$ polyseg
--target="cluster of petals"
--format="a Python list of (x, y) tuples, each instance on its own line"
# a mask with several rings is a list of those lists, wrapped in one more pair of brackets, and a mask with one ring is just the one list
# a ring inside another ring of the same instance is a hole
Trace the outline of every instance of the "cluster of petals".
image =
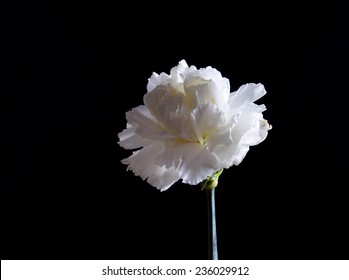
[(134, 174), (139, 176), (155, 187), (163, 191), (167, 189), (177, 181), (181, 179), (184, 183), (195, 185), (201, 182), (218, 170), (240, 164), (251, 146), (258, 144), (266, 138), (268, 131), (271, 127), (263, 117), (262, 112), (266, 109), (264, 105), (258, 105), (253, 103), (267, 93), (263, 85), (251, 83), (243, 85), (235, 92), (230, 92), (230, 85), (229, 80), (223, 77), (220, 72), (211, 67), (198, 69), (194, 66), (188, 66), (185, 60), (181, 60), (177, 66), (171, 69), (170, 74), (163, 73), (159, 74), (153, 73), (148, 82), (147, 92), (144, 96), (144, 104), (134, 108), (126, 113), (127, 127), (119, 135), (119, 145), (126, 149), (134, 150), (132, 155), (122, 161)]

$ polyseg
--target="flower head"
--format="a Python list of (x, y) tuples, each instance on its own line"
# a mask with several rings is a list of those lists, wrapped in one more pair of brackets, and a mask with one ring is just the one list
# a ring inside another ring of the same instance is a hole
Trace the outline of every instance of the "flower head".
[(177, 66), (171, 69), (170, 75), (163, 73), (159, 75), (155, 73), (150, 77), (147, 87), (147, 92), (144, 96), (144, 104), (134, 108), (126, 113), (127, 127), (119, 135), (119, 145), (126, 149), (138, 149), (129, 157), (121, 161), (128, 166), (128, 169), (162, 191), (167, 189), (179, 179), (188, 184), (195, 185), (201, 182), (218, 170), (240, 164), (248, 151), (250, 146), (258, 144), (266, 138), (268, 130), (272, 127), (263, 118), (264, 105), (257, 105), (253, 102), (263, 96), (266, 92), (262, 84), (246, 84), (240, 87), (237, 91), (230, 93), (230, 87), (229, 80), (223, 77), (220, 72), (211, 67), (198, 69), (194, 66), (189, 67), (183, 59)]

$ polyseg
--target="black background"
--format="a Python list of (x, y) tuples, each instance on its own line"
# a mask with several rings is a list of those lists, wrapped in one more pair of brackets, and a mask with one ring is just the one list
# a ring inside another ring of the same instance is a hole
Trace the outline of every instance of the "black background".
[(349, 250), (347, 223), (348, 212), (347, 179), (348, 166), (347, 109), (348, 100), (349, 26), (343, 7), (334, 4), (311, 6), (286, 4), (272, 5), (248, 3), (242, 6), (214, 1), (210, 3), (168, 2), (141, 4), (133, 3), (113, 4), (29, 4), (15, 8), (15, 15), (6, 22), (9, 50), (5, 55), (10, 63), (4, 76), (11, 86), (2, 93), (1, 114), (4, 167), (1, 174), (1, 259), (207, 259), (206, 193), (198, 187), (177, 183), (167, 191), (161, 193), (127, 170), (119, 161), (132, 153), (119, 147), (117, 134), (126, 126), (125, 112), (141, 104), (148, 79), (153, 72), (167, 72), (182, 59), (198, 67), (212, 66), (230, 80), (232, 92), (247, 82), (264, 83), (268, 94), (257, 102), (266, 104), (268, 110), (263, 114), (273, 127), (266, 141), (251, 149), (242, 163), (222, 173), (216, 194), (219, 252), (220, 259), (347, 259)]

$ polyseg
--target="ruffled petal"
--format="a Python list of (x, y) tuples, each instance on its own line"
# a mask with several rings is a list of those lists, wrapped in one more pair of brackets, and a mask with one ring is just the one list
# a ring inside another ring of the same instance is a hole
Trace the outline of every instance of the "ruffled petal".
[(216, 146), (212, 151), (221, 161), (225, 168), (228, 168), (233, 165), (238, 165), (243, 159), (247, 153), (250, 146), (258, 144), (264, 140), (270, 127), (264, 119), (262, 113), (259, 111), (263, 110), (263, 106), (258, 106), (254, 104), (249, 104), (242, 109), (238, 120), (236, 124), (231, 131), (231, 137), (233, 141), (231, 145), (224, 145)]
[(184, 82), (184, 89), (187, 105), (188, 103), (188, 108), (193, 109), (200, 105), (204, 105), (208, 103), (213, 104), (219, 107), (223, 112), (227, 111), (229, 107), (227, 102), (229, 97), (229, 81), (226, 79), (222, 79), (217, 81), (210, 79), (206, 80), (200, 76), (193, 76), (191, 77), (187, 77)]
[(189, 69), (188, 65), (185, 60), (181, 60), (178, 65), (178, 66), (172, 68), (170, 72), (171, 80), (171, 85), (174, 87), (181, 87), (182, 90), (181, 84), (183, 84), (184, 80), (184, 78)]
[(137, 128), (129, 125), (128, 126), (128, 127), (118, 134), (118, 136), (120, 140), (118, 143), (120, 146), (126, 149), (136, 149), (150, 144), (151, 140), (141, 137), (135, 133), (136, 129)]
[(171, 187), (174, 183), (180, 179), (180, 177), (178, 171), (171, 167), (172, 168), (166, 169), (166, 168), (162, 166), (162, 167), (155, 165), (149, 167), (150, 170), (151, 168), (151, 173), (148, 178), (147, 182), (161, 191), (164, 191)]
[(236, 142), (240, 142), (244, 136), (243, 143), (246, 145), (255, 145), (261, 142), (259, 134), (260, 127), (260, 123), (263, 119), (263, 115), (260, 111), (260, 107), (253, 104), (249, 104), (251, 105), (246, 106), (241, 110), (241, 114), (237, 123), (234, 127), (232, 131), (232, 137)]
[(208, 149), (211, 153), (215, 153), (216, 149), (217, 149), (221, 146), (228, 146), (232, 144), (233, 144), (233, 139), (231, 136), (231, 132), (232, 128), (230, 128), (228, 129), (222, 130), (215, 133), (213, 133), (206, 138), (206, 144)]
[(206, 137), (209, 137), (211, 133), (216, 133), (220, 130), (225, 129), (224, 124), (225, 126), (225, 116), (223, 112), (215, 105), (210, 103), (206, 103), (205, 105), (201, 105), (193, 111), (193, 122), (192, 126), (196, 132), (196, 134), (201, 138), (198, 138), (199, 142), (205, 141)]
[(221, 73), (217, 70), (211, 67), (207, 67), (205, 68), (200, 69), (200, 74), (204, 79), (212, 81), (211, 86), (212, 93), (214, 97), (216, 105), (225, 111), (227, 109), (226, 107), (230, 94), (230, 83), (228, 79), (222, 77)]
[(200, 77), (192, 77), (191, 79), (187, 78), (184, 82), (184, 88), (186, 99), (185, 99), (189, 109), (192, 110), (196, 108), (197, 106), (202, 105), (209, 103), (215, 104), (216, 103), (214, 99), (214, 97), (211, 90), (211, 84), (210, 86), (211, 81), (205, 80)]
[(126, 113), (126, 117), (130, 125), (135, 128), (135, 133), (145, 138), (153, 139), (158, 140), (162, 140), (168, 138), (168, 132), (162, 127), (158, 124), (157, 120), (153, 117), (148, 108), (142, 105), (131, 110)]
[(157, 86), (161, 85), (165, 85), (169, 83), (170, 81), (170, 76), (165, 73), (161, 73), (160, 75), (154, 72), (150, 78), (148, 79), (147, 90), (149, 92), (156, 88)]
[(164, 118), (168, 116), (170, 112), (175, 112), (181, 109), (184, 103), (184, 97), (176, 92), (171, 86), (166, 86), (162, 85), (157, 87), (152, 91), (145, 94), (144, 99), (145, 106), (148, 108), (152, 115), (156, 118), (158, 122), (161, 122)]
[(149, 109), (151, 113), (156, 119), (158, 123), (162, 126), (164, 130), (168, 132), (172, 137), (172, 138), (181, 139), (184, 141), (196, 141), (195, 135), (192, 127), (191, 116), (190, 111), (186, 108), (183, 94), (174, 94), (170, 93), (171, 87), (159, 86), (152, 91), (146, 94), (144, 98), (144, 102)]
[(123, 160), (122, 159), (122, 163), (128, 165), (127, 170), (132, 170), (135, 175), (140, 176), (143, 180), (147, 180), (148, 183), (162, 191), (166, 190), (180, 178), (178, 172), (173, 168), (167, 168), (163, 166), (155, 165), (154, 158), (159, 155), (162, 151), (164, 147), (163, 143), (157, 142), (143, 148), (140, 150), (135, 152), (129, 157)]
[(260, 142), (264, 141), (268, 134), (268, 131), (272, 129), (272, 126), (267, 122), (268, 121), (263, 119), (263, 120), (260, 121), (260, 129), (259, 133), (260, 137)]
[(155, 164), (163, 166), (167, 168), (173, 167), (177, 170), (184, 183), (195, 185), (199, 183), (205, 179), (209, 176), (213, 174), (214, 171), (218, 170), (218, 162), (216, 157), (208, 151), (206, 147), (200, 144), (196, 143), (179, 143), (174, 141), (172, 142), (167, 142), (164, 151), (155, 158)]
[(249, 150), (249, 146), (245, 145), (242, 145), (240, 142), (236, 143), (234, 142), (230, 145), (220, 145), (216, 146), (213, 152), (212, 153), (219, 159), (219, 163), (220, 165), (219, 169), (224, 168), (228, 168), (232, 166), (232, 165), (236, 165), (240, 164)]
[(260, 98), (266, 94), (266, 90), (262, 84), (258, 84), (250, 83), (242, 86), (236, 91), (230, 94), (230, 96), (228, 102), (230, 106), (230, 109), (241, 108), (248, 104), (252, 103)]

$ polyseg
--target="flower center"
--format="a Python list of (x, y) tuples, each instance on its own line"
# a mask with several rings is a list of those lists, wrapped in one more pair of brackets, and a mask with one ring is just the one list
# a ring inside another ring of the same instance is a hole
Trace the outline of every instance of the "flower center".
[(202, 139), (201, 140), (197, 139), (196, 140), (192, 139), (190, 139), (182, 137), (175, 137), (175, 142), (180, 143), (178, 144), (190, 143), (194, 143), (199, 144), (203, 146), (207, 147), (206, 137), (202, 137)]

